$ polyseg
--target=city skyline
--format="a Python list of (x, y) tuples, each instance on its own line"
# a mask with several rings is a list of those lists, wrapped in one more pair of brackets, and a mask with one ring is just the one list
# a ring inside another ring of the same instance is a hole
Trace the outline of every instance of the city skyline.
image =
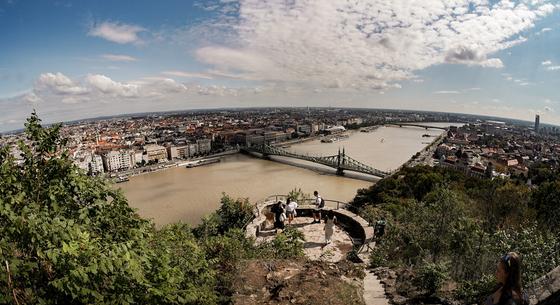
[(386, 1), (364, 1), (354, 4), (343, 1), (306, 2), (302, 1), (208, 1), (194, 2), (170, 1), (163, 5), (147, 1), (123, 2), (74, 2), (70, 1), (32, 2), (10, 0), (0, 2), (0, 131), (20, 129), (34, 107), (46, 122), (64, 121), (130, 113), (225, 107), (317, 106), (382, 108), (453, 112), (505, 117), (532, 121), (538, 113), (543, 123), (560, 124), (560, 98), (555, 90), (560, 80), (560, 42), (558, 5), (553, 1), (425, 1), (420, 4)]

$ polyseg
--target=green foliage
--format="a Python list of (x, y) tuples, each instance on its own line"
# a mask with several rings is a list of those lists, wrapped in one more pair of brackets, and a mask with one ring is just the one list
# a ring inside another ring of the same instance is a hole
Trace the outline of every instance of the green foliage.
[(220, 235), (225, 233), (230, 229), (243, 229), (254, 217), (253, 213), (254, 205), (249, 203), (248, 199), (234, 199), (228, 196), (224, 193), (221, 199), (221, 205), (219, 209), (210, 215), (203, 218), (201, 225), (194, 229), (195, 236), (199, 238), (207, 238), (210, 236)]
[(370, 261), (370, 268), (375, 268), (388, 265), (388, 260), (386, 256), (387, 251), (380, 249), (380, 247), (375, 247), (371, 252), (369, 257)]
[(271, 243), (266, 244), (261, 247), (261, 251), (266, 254), (267, 257), (282, 259), (302, 257), (304, 256), (304, 247), (303, 249), (304, 241), (304, 237), (303, 233), (292, 227), (288, 227), (275, 237)]
[(301, 188), (297, 189), (295, 188), (289, 192), (287, 197), (293, 200), (294, 200), (299, 203), (299, 202), (303, 202), (311, 197), (310, 195), (303, 192)]
[(545, 182), (542, 184), (533, 192), (530, 203), (531, 207), (535, 209), (538, 218), (543, 225), (558, 232), (560, 232), (558, 224), (558, 219), (560, 219), (560, 180), (556, 180), (552, 182)]
[(436, 293), (441, 287), (445, 280), (449, 277), (447, 272), (448, 266), (444, 264), (440, 263), (435, 263), (427, 262), (416, 269), (416, 274), (415, 281), (418, 287), (419, 287), (427, 292), (427, 294), (432, 295)]
[[(354, 201), (363, 217), (370, 220), (383, 216), (389, 219), (383, 242), (378, 244), (370, 257), (372, 266), (382, 266), (406, 268), (411, 267), (423, 277), (439, 279), (439, 274), (434, 266), (449, 266), (445, 269), (448, 280), (459, 283), (460, 288), (455, 294), (464, 300), (472, 300), (489, 293), (490, 284), (487, 278), (493, 278), (497, 260), (505, 253), (512, 251), (520, 253), (522, 261), (522, 277), (524, 283), (530, 282), (560, 264), (560, 238), (555, 224), (560, 216), (560, 179), (542, 183), (532, 190), (523, 184), (501, 179), (490, 180), (468, 177), (459, 172), (440, 168), (417, 167), (407, 168), (367, 189), (359, 191)], [(430, 281), (416, 281), (420, 287), (434, 293), (434, 289), (423, 286)]]
[(216, 273), (214, 269), (210, 269), (210, 264), (206, 259), (205, 249), (200, 247), (197, 240), (192, 233), (188, 225), (182, 224), (173, 224), (165, 227), (158, 231), (155, 235), (151, 245), (155, 250), (158, 256), (167, 258), (163, 265), (158, 268), (170, 268), (170, 272), (176, 273), (177, 283), (177, 290), (185, 292), (180, 296), (186, 303), (193, 304), (213, 304), (217, 302), (217, 297), (214, 292), (214, 288), (216, 284)]
[(469, 281), (465, 281), (461, 283), (455, 293), (457, 298), (463, 300), (465, 304), (482, 304), (487, 296), (489, 291), (492, 291), (497, 284), (494, 275), (487, 274), (476, 280)]
[(558, 179), (559, 174), (558, 170), (554, 168), (554, 167), (543, 162), (536, 162), (529, 167), (528, 178), (531, 179), (532, 184), (539, 185), (545, 182), (552, 182)]
[(209, 293), (213, 284), (213, 276), (192, 237), (180, 242), (173, 238), (163, 239), (161, 234), (156, 232), (151, 223), (140, 218), (128, 205), (123, 195), (114, 189), (104, 180), (89, 177), (73, 165), (66, 152), (61, 150), (66, 141), (59, 136), (60, 125), (43, 129), (37, 116), (34, 112), (26, 123), (27, 140), (18, 144), (24, 161), (21, 165), (16, 164), (7, 147), (0, 149), (0, 259), (3, 266), (8, 265), (9, 272), (0, 272), (0, 295), (4, 296), (2, 302), (16, 303), (15, 297), (19, 303), (62, 304), (214, 304), (214, 296)]

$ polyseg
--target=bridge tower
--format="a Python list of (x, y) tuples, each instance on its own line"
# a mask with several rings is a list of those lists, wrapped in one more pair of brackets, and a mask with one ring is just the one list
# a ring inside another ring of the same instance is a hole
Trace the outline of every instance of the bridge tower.
[(270, 154), (268, 152), (267, 145), (265, 144), (263, 144), (261, 150), (262, 148), (262, 158), (266, 160), (270, 160)]
[(342, 155), (340, 149), (338, 150), (337, 161), (337, 166), (336, 175), (343, 176), (344, 174), (343, 167), (340, 165), (344, 165), (345, 161), (345, 150), (343, 147)]

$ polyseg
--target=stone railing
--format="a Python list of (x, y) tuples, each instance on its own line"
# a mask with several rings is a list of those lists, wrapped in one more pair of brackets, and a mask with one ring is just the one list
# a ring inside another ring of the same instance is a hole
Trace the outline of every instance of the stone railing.
[[(332, 210), (337, 218), (339, 226), (345, 230), (352, 239), (355, 244), (361, 245), (369, 241), (373, 240), (374, 232), (373, 227), (370, 226), (368, 222), (361, 217), (345, 209), (350, 206), (346, 203), (335, 200), (331, 200), (325, 199), (325, 207), (323, 210), (322, 217), (325, 216), (326, 211)], [(250, 238), (258, 238), (260, 233), (265, 230), (267, 225), (272, 217), (271, 207), (279, 201), (285, 202), (287, 195), (272, 195), (257, 204), (255, 218), (246, 226), (246, 236)], [(298, 205), (297, 212), (298, 217), (311, 217), (315, 207), (312, 203), (312, 199), (307, 199)]]

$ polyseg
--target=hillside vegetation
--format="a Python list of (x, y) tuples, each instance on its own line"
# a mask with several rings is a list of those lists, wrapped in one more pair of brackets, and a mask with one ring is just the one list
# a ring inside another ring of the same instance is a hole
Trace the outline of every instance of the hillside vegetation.
[(560, 264), (560, 242), (558, 221), (560, 214), (560, 176), (548, 172), (537, 186), (530, 187), (520, 181), (496, 179), (492, 180), (468, 177), (459, 172), (436, 167), (415, 167), (405, 169), (393, 176), (382, 180), (368, 189), (360, 190), (352, 203), (365, 218), (372, 221), (383, 216), (388, 219), (388, 227), (384, 238), (373, 251), (371, 258), (373, 267), (387, 266), (398, 270), (397, 289), (402, 295), (414, 299), (437, 296), (472, 303), (480, 301), (481, 297), (489, 294), (494, 284), (494, 274), (498, 258), (510, 251), (517, 251), (522, 257), (524, 283), (528, 283)]

